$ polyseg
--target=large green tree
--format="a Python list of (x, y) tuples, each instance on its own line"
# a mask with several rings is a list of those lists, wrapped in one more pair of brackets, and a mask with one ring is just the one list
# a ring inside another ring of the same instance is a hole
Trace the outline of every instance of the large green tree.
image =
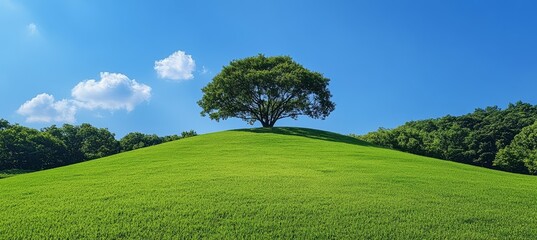
[(328, 89), (329, 79), (324, 77), (321, 73), (311, 71), (293, 61), (291, 57), (285, 56), (266, 57), (261, 55), (233, 61), (228, 65), (224, 67), (220, 73), (214, 77), (212, 81), (202, 89), (204, 95), (198, 103), (202, 108), (202, 117), (207, 115), (212, 119), (217, 121), (233, 117), (239, 118), (251, 124), (258, 121), (265, 127), (273, 127), (277, 120), (284, 118), (296, 119), (300, 115), (324, 119), (335, 109), (335, 105), (330, 99), (332, 95)]
[(18, 125), (13, 125), (6, 128), (0, 129), (0, 169), (16, 169), (39, 170), (60, 166), (64, 164), (63, 160), (66, 154), (66, 146), (61, 140), (48, 133), (25, 127)]
[(520, 133), (515, 136), (513, 141), (506, 147), (499, 151), (493, 164), (508, 171), (537, 174), (537, 121), (535, 123), (522, 129)]
[(115, 139), (114, 134), (109, 131), (105, 128), (97, 128), (85, 123), (86, 124), (81, 124), (77, 134), (81, 139), (83, 139), (80, 150), (82, 151), (86, 159), (94, 159), (103, 157), (118, 153), (120, 152), (120, 146), (119, 142)]
[(84, 139), (78, 133), (81, 127), (68, 124), (64, 124), (62, 127), (58, 127), (55, 125), (42, 129), (42, 131), (46, 132), (54, 136), (63, 141), (67, 148), (67, 153), (66, 157), (64, 161), (67, 164), (78, 163), (87, 160), (84, 154), (81, 150), (82, 143)]
[(79, 126), (74, 126), (69, 124), (65, 124), (59, 128), (54, 125), (42, 130), (62, 140), (67, 145), (68, 151), (68, 163), (74, 163), (111, 155), (120, 152), (120, 143), (115, 139), (114, 134), (105, 128), (97, 128), (89, 124), (85, 123)]

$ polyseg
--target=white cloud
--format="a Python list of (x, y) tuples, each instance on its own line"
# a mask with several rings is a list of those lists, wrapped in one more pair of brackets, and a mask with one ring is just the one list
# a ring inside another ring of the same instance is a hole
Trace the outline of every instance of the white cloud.
[(132, 111), (136, 105), (150, 99), (151, 95), (151, 87), (137, 82), (120, 73), (114, 73), (102, 72), (100, 75), (101, 79), (98, 81), (92, 79), (80, 82), (73, 88), (71, 92), (73, 99), (64, 99), (60, 101), (56, 101), (52, 95), (45, 93), (40, 94), (21, 105), (17, 111), (17, 113), (25, 117), (27, 122), (62, 122), (73, 123), (76, 121), (75, 116), (78, 110), (83, 109), (93, 110), (98, 109), (111, 110), (111, 111), (123, 109), (128, 111)]
[(155, 61), (155, 65), (154, 68), (160, 78), (170, 79), (175, 80), (188, 80), (194, 78), (193, 73), (196, 67), (195, 62), (191, 56), (182, 51), (177, 51), (172, 54), (166, 58), (161, 60)]
[(39, 32), (36, 24), (35, 23), (31, 23), (27, 25), (27, 30), (29, 34), (29, 35), (34, 36), (38, 34)]
[(102, 72), (100, 75), (101, 79), (98, 81), (91, 79), (79, 83), (72, 89), (71, 93), (78, 106), (87, 109), (97, 109), (116, 110), (125, 109), (128, 111), (132, 111), (136, 105), (149, 100), (151, 96), (151, 87), (138, 83), (135, 79), (131, 80), (125, 75), (118, 73), (114, 73)]
[(17, 113), (21, 115), (26, 117), (26, 122), (66, 122), (71, 123), (75, 122), (75, 115), (77, 111), (77, 107), (73, 103), (72, 101), (64, 99), (60, 101), (55, 101), (54, 96), (44, 93), (42, 93), (21, 105), (17, 111)]

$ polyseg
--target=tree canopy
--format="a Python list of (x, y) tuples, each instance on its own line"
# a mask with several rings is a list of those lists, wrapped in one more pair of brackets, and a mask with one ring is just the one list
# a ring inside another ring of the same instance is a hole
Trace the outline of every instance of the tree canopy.
[(330, 99), (332, 95), (328, 89), (329, 79), (324, 77), (321, 73), (311, 71), (293, 61), (291, 57), (285, 56), (266, 57), (261, 55), (232, 61), (229, 65), (224, 67), (220, 73), (216, 75), (210, 83), (202, 89), (204, 95), (198, 103), (202, 108), (201, 116), (208, 116), (212, 119), (218, 121), (232, 117), (239, 118), (251, 124), (258, 121), (265, 127), (273, 127), (278, 119), (289, 118), (296, 119), (301, 115), (317, 118), (324, 119), (335, 109), (335, 105)]
[(60, 127), (55, 125), (39, 130), (33, 129), (15, 124), (11, 125), (8, 121), (0, 118), (0, 170), (16, 169), (27, 170), (38, 170), (51, 168), (85, 161), (118, 153), (121, 151), (127, 151), (193, 136), (198, 134), (193, 130), (182, 132), (181, 136), (175, 135), (160, 137), (156, 135), (143, 134), (135, 132), (128, 134), (119, 141), (115, 140), (115, 135), (105, 128), (98, 128), (86, 123), (78, 126), (66, 124)]
[(506, 147), (499, 151), (494, 162), (495, 165), (507, 170), (515, 172), (537, 174), (537, 121), (535, 123), (522, 129), (522, 131), (514, 137), (513, 141)]
[(401, 126), (391, 129), (382, 129), (358, 137), (364, 140), (382, 146), (422, 155), (492, 168), (496, 168), (513, 172), (537, 174), (537, 168), (531, 169), (537, 162), (533, 151), (535, 141), (533, 132), (537, 126), (528, 127), (537, 121), (537, 107), (527, 103), (517, 102), (502, 110), (498, 106), (487, 107), (483, 109), (478, 108), (472, 113), (461, 116), (447, 116), (439, 118), (408, 122)]

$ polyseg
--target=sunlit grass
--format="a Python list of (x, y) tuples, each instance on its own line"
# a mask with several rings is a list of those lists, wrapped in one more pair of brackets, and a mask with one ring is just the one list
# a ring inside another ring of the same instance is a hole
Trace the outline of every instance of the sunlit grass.
[(14, 169), (11, 169), (7, 170), (0, 170), (0, 179), (9, 177), (17, 175), (26, 173), (33, 172), (32, 170), (24, 170)]
[(384, 239), (402, 238), (415, 239), (453, 238), (466, 239), (537, 239), (537, 177), (513, 174), (433, 159), (375, 147), (345, 136), (310, 129), (278, 128), (229, 131), (203, 135), (61, 168), (15, 176), (0, 180), (0, 239), (34, 238), (38, 239), (59, 238), (128, 238), (141, 239), (194, 238), (338, 238), (354, 239), (361, 238)]

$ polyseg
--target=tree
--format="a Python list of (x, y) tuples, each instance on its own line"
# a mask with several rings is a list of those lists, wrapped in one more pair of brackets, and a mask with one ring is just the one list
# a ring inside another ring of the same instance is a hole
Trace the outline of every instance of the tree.
[(513, 141), (506, 147), (499, 151), (494, 161), (494, 165), (508, 171), (524, 173), (537, 174), (537, 121), (534, 124), (523, 128), (521, 132), (515, 136)]
[(84, 155), (86, 160), (94, 159), (103, 157), (118, 153), (120, 152), (120, 147), (119, 142), (115, 139), (114, 134), (110, 132), (105, 128), (97, 128), (85, 123), (80, 126), (77, 135), (82, 141), (80, 150)]
[(183, 131), (181, 134), (181, 138), (186, 138), (190, 137), (197, 136), (197, 135), (196, 131), (192, 130), (188, 130), (190, 131)]
[(161, 138), (161, 139), (163, 143), (177, 140), (181, 139), (183, 137), (176, 135), (178, 134), (173, 134), (175, 135), (170, 135), (162, 137)]
[(537, 174), (537, 152), (528, 152), (526, 147), (514, 146), (511, 141), (523, 142), (515, 138), (523, 129), (537, 121), (537, 107), (520, 101), (510, 105), (504, 110), (496, 106), (488, 107), (484, 109), (477, 109), (472, 113), (457, 117), (449, 115), (441, 118), (407, 122), (403, 125), (392, 129), (380, 129), (376, 132), (372, 132), (358, 138), (382, 146), (422, 155), (492, 168), (500, 168), (507, 171)]
[(18, 125), (14, 125), (0, 131), (0, 169), (15, 169), (38, 170), (61, 166), (66, 153), (66, 146), (61, 140), (48, 133), (39, 131)]
[(273, 127), (277, 120), (284, 118), (296, 119), (302, 114), (316, 119), (319, 118), (324, 119), (335, 109), (335, 105), (330, 99), (332, 95), (328, 89), (329, 80), (319, 73), (310, 71), (299, 64), (293, 61), (291, 57), (285, 56), (266, 57), (261, 55), (233, 61), (227, 66), (206, 86), (202, 90), (204, 94), (202, 98), (198, 103), (202, 108), (201, 116), (208, 116), (212, 119), (217, 121), (233, 117), (239, 118), (251, 124), (258, 121), (265, 127)]
[(80, 127), (68, 124), (65, 124), (61, 127), (57, 127), (56, 124), (41, 130), (50, 134), (63, 141), (67, 148), (67, 154), (65, 160), (64, 159), (65, 164), (69, 164), (81, 162), (86, 160), (84, 153), (81, 150), (83, 140), (84, 141), (83, 137), (79, 135)]
[(163, 139), (154, 134), (150, 135), (137, 132), (132, 132), (123, 137), (120, 141), (121, 150), (122, 152), (150, 146), (162, 143)]
[(10, 125), (8, 121), (3, 119), (0, 119), (0, 130), (4, 129), (9, 127)]
[(21, 126), (17, 124), (12, 125), (6, 120), (0, 119), (0, 170), (16, 169), (27, 170), (38, 170), (51, 168), (86, 161), (92, 159), (108, 156), (116, 153), (154, 145), (183, 138), (197, 135), (196, 131), (190, 130), (181, 134), (182, 136), (175, 135), (160, 137), (154, 134), (130, 133), (119, 141), (115, 139), (114, 134), (105, 128), (97, 128), (87, 123), (79, 126), (65, 124), (61, 127), (54, 125), (38, 130)]

